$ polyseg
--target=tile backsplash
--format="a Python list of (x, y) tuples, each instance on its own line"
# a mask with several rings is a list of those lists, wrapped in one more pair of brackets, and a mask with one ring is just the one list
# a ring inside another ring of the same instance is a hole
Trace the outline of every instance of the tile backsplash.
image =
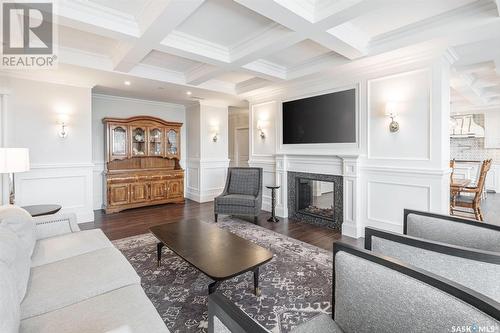
[[(488, 149), (484, 148), (484, 138), (450, 138), (450, 154), (451, 159), (464, 160), (471, 160), (478, 161), (487, 159), (492, 158), (495, 164), (500, 164), (500, 149)], [(484, 114), (478, 114), (474, 116), (474, 121), (479, 125), (484, 127)]]

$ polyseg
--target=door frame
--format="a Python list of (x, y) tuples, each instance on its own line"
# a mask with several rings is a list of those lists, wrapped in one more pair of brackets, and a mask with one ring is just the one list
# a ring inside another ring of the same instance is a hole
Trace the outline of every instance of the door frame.
[(250, 131), (248, 126), (240, 126), (234, 128), (234, 136), (233, 155), (236, 162), (237, 166), (239, 166), (239, 153), (237, 137), (238, 130), (248, 130), (249, 135), (248, 138), (249, 156), (250, 158)]

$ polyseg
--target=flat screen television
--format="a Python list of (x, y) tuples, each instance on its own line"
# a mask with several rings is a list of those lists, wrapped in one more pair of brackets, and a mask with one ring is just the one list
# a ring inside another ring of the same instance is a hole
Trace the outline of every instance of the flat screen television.
[(283, 144), (305, 144), (328, 143), (356, 143), (356, 89), (342, 91), (296, 100), (284, 102), (282, 114), (283, 126)]

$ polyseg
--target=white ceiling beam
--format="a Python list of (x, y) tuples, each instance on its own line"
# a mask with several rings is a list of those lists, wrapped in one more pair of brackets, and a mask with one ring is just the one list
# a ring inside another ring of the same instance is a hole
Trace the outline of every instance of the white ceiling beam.
[[(359, 49), (345, 41), (325, 31), (323, 24), (316, 25), (280, 4), (273, 1), (265, 0), (235, 0), (236, 2), (296, 32), (302, 33), (310, 39), (350, 59), (358, 58), (364, 55), (364, 50)], [(338, 12), (332, 15), (335, 16), (335, 22), (339, 25), (353, 18), (348, 15), (343, 19), (342, 12)]]
[(253, 78), (237, 83), (235, 88), (237, 95), (241, 94), (254, 90), (262, 88), (270, 84), (270, 82), (266, 80), (259, 78)]
[[(160, 51), (168, 53), (195, 61), (210, 65), (203, 68), (203, 70), (195, 70), (187, 74), (187, 83), (198, 85), (202, 83), (213, 79), (222, 74), (227, 72), (243, 70), (251, 74), (264, 79), (274, 81), (280, 81), (284, 79), (283, 74), (265, 70), (262, 71), (257, 67), (250, 66), (247, 68), (243, 66), (252, 61), (254, 57), (258, 58), (274, 50), (276, 51), (281, 47), (285, 47), (303, 39), (303, 37), (293, 36), (290, 38), (286, 37), (283, 42), (279, 43), (275, 39), (271, 40), (264, 44), (261, 44), (261, 48), (257, 49), (244, 50), (240, 52), (240, 57), (231, 63), (231, 55), (229, 49), (220, 46), (178, 31), (173, 31), (155, 48)], [(275, 48), (269, 46), (273, 41), (277, 44)], [(262, 51), (267, 46), (271, 48), (267, 51)]]
[(172, 31), (196, 10), (205, 0), (156, 0), (150, 2), (148, 6), (137, 20), (141, 30), (141, 34), (140, 38), (132, 42), (122, 42), (122, 45), (116, 49), (117, 51), (113, 58), (115, 63), (115, 70), (124, 72), (128, 72), (144, 58), (159, 43)]
[(477, 86), (477, 79), (471, 74), (463, 74), (457, 73), (457, 75), (454, 75), (450, 81), (450, 86), (462, 95), (466, 99), (473, 104), (478, 105), (483, 105), (487, 104), (488, 100), (484, 94), (482, 89)]
[(416, 44), (434, 40), (440, 40), (451, 45), (461, 45), (482, 40), (491, 39), (500, 36), (500, 21), (496, 16), (496, 5), (488, 1), (476, 1), (447, 12), (426, 19), (403, 27), (376, 37), (370, 41), (370, 55), (378, 54)]
[(325, 70), (329, 70), (337, 66), (343, 65), (349, 63), (350, 61), (343, 57), (338, 56), (334, 56), (330, 53), (314, 58), (307, 62), (293, 68), (288, 69), (287, 74), (287, 79), (291, 80), (314, 74)]
[(108, 8), (89, 1), (74, 0), (58, 1), (56, 13), (57, 24), (101, 36), (119, 40), (133, 40), (139, 37), (140, 33), (138, 25), (133, 16), (125, 14), (121, 12), (112, 10)]

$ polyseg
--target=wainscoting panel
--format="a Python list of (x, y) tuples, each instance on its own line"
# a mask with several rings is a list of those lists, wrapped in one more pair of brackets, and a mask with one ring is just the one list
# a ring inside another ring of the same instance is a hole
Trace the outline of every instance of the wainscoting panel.
[[(262, 191), (263, 195), (262, 202), (262, 210), (270, 212), (272, 207), (271, 190), (267, 189), (265, 185), (271, 185), (278, 184), (276, 177), (275, 168), (275, 163), (274, 159), (264, 159), (260, 160), (249, 160), (249, 167), (259, 167), (263, 169), (263, 187)], [(276, 191), (277, 199), (277, 206), (279, 205), (281, 198), (281, 189)], [(278, 216), (283, 216), (278, 213), (277, 213)]]
[(93, 207), (93, 164), (56, 164), (52, 165), (32, 165), (30, 172), (20, 173), (16, 174), (16, 204), (20, 206), (40, 204), (58, 204), (62, 205), (62, 212), (71, 212), (77, 215), (78, 223), (89, 222), (94, 220)]
[(219, 160), (209, 160), (189, 159), (187, 165), (187, 183), (185, 195), (186, 198), (199, 202), (207, 202), (211, 201), (223, 191), (225, 184), (229, 163), (229, 159)]
[[(377, 222), (383, 225), (387, 224), (396, 226), (400, 229), (402, 225), (403, 215), (403, 210), (406, 208), (429, 211), (431, 204), (431, 185), (425, 185), (406, 183), (398, 183), (382, 181), (369, 181), (367, 184), (367, 216), (369, 222)], [(388, 204), (391, 208), (387, 209)]]

